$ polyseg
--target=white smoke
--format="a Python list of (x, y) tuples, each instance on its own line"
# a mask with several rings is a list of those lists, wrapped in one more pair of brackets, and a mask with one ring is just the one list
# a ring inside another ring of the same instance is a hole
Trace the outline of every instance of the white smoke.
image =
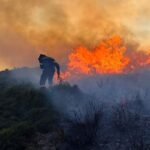
[(128, 100), (133, 100), (138, 96), (142, 99), (148, 101), (150, 97), (150, 68), (146, 67), (147, 68), (144, 68), (135, 72), (127, 74), (122, 74), (116, 75), (118, 74), (104, 75), (85, 76), (80, 79), (81, 80), (76, 80), (72, 78), (69, 82), (73, 84), (77, 84), (81, 89), (83, 91), (89, 94), (96, 96), (96, 98), (102, 101), (112, 102), (113, 101), (118, 102)]
[[(149, 110), (150, 102), (150, 67), (146, 67), (135, 72), (127, 74), (111, 74), (87, 76), (82, 76), (79, 80), (79, 77), (77, 80), (77, 76), (73, 76), (69, 79), (65, 81), (72, 85), (77, 85), (82, 92), (86, 93), (87, 97), (83, 98), (79, 96), (74, 96), (77, 94), (75, 93), (69, 93), (69, 88), (65, 91), (67, 95), (65, 95), (59, 91), (55, 93), (54, 100), (54, 104), (60, 109), (66, 113), (68, 113), (84, 106), (91, 100), (98, 104), (103, 102), (111, 105), (112, 104), (129, 101), (134, 101), (138, 97), (140, 98), (145, 105)], [(22, 69), (12, 71), (13, 76), (19, 80), (32, 82), (35, 87), (39, 89), (39, 82), (41, 73), (40, 69), (31, 69), (26, 68)]]

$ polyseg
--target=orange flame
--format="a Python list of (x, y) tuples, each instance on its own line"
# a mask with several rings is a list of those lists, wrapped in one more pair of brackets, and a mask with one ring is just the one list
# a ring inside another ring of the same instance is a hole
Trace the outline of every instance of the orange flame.
[(130, 71), (144, 65), (150, 64), (150, 55), (146, 55), (144, 52), (142, 56), (139, 52), (132, 52), (134, 53), (130, 56), (126, 54), (126, 48), (123, 44), (123, 43), (122, 39), (118, 36), (114, 36), (111, 38), (100, 42), (98, 46), (92, 50), (90, 50), (84, 47), (79, 47), (74, 50), (69, 56), (69, 61), (67, 67), (67, 71), (63, 74), (63, 78), (67, 78), (73, 74), (93, 75), (94, 74), (114, 74), (125, 73), (127, 70)]

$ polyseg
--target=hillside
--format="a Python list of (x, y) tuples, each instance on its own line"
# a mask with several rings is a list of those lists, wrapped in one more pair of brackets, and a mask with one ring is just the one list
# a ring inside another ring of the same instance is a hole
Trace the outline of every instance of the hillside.
[(50, 102), (50, 99), (47, 98), (44, 93), (39, 90), (35, 89), (31, 84), (23, 83), (17, 83), (15, 79), (11, 78), (5, 71), (5, 74), (1, 74), (0, 81), (0, 149), (3, 150), (16, 150), (25, 149), (31, 145), (35, 143), (34, 139), (37, 135), (35, 134), (40, 133), (46, 133), (52, 131), (56, 128), (57, 128), (57, 123), (59, 118), (59, 114), (52, 106)]
[[(69, 83), (64, 83), (53, 87), (49, 89), (40, 89), (31, 82), (23, 78), (19, 78), (11, 74), (14, 71), (5, 71), (0, 73), (0, 150), (100, 150), (98, 149), (107, 150), (117, 150), (115, 149), (124, 150), (126, 149), (131, 150), (150, 150), (150, 115), (149, 110), (146, 110), (145, 102), (137, 95), (136, 99), (112, 104), (111, 106), (108, 102), (104, 103), (100, 102), (95, 96), (83, 93), (76, 85), (71, 86)], [(27, 69), (26, 67), (27, 79), (32, 73), (32, 69)], [(17, 70), (17, 73), (22, 72), (24, 70)]]
[[(61, 95), (64, 95), (64, 99), (66, 99), (70, 96), (76, 99), (83, 96), (80, 90), (76, 87), (72, 87), (68, 84), (64, 85), (56, 86), (51, 89), (43, 90), (36, 87), (27, 80), (26, 79), (31, 76), (33, 69), (24, 68), (21, 69), (10, 71), (7, 70), (0, 73), (0, 150), (12, 150), (35, 149), (43, 149), (46, 147), (56, 147), (61, 142), (63, 137), (62, 132), (60, 125), (61, 121), (64, 117), (63, 110), (58, 107), (56, 111), (55, 103), (52, 104), (53, 101), (52, 98), (58, 100), (62, 99)], [(18, 77), (14, 76), (14, 72), (18, 72)], [(22, 72), (25, 72), (24, 77), (26, 78), (22, 78)], [(18, 79), (19, 73), (21, 78)], [(59, 96), (58, 94), (59, 91)]]

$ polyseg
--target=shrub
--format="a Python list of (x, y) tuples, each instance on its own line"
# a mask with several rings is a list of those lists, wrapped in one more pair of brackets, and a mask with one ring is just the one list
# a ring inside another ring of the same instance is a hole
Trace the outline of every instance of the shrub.
[(21, 83), (17, 84), (13, 85), (8, 86), (4, 84), (4, 88), (0, 92), (0, 149), (3, 150), (14, 150), (21, 149), (21, 150), (25, 149), (27, 145), (26, 140), (32, 139), (32, 135), (33, 135), (38, 132), (41, 133), (46, 133), (51, 131), (55, 128), (57, 127), (58, 117), (59, 119), (59, 114), (54, 108), (51, 103), (49, 98), (44, 93), (39, 90), (35, 89), (32, 85), (25, 83)]
[(22, 122), (20, 123), (19, 123), (15, 125), (8, 128), (5, 128), (0, 131), (0, 146), (2, 150), (4, 149), (5, 150), (18, 150), (22, 149), (21, 150), (25, 149), (26, 146), (25, 146), (28, 139), (29, 138), (31, 138), (35, 133), (34, 127), (30, 124), (27, 122)]
[(101, 108), (96, 108), (95, 105), (91, 104), (90, 105), (86, 107), (85, 114), (83, 114), (80, 110), (80, 114), (79, 111), (74, 113), (73, 117), (67, 121), (68, 125), (68, 128), (66, 134), (66, 139), (68, 144), (72, 147), (79, 149), (84, 149), (88, 147), (90, 147), (94, 144), (95, 144), (97, 137), (98, 131), (102, 122), (103, 113)]

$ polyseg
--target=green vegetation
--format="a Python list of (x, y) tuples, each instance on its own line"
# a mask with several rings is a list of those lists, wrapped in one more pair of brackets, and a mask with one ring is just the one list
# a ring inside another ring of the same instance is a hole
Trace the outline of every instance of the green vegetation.
[(22, 150), (27, 148), (27, 144), (32, 141), (37, 133), (47, 133), (53, 131), (57, 126), (57, 124), (59, 116), (58, 112), (53, 108), (49, 97), (48, 99), (45, 94), (41, 91), (36, 89), (31, 85), (26, 83), (17, 83), (15, 79), (11, 79), (7, 73), (7, 76), (1, 76), (0, 79), (0, 149), (3, 150)]

